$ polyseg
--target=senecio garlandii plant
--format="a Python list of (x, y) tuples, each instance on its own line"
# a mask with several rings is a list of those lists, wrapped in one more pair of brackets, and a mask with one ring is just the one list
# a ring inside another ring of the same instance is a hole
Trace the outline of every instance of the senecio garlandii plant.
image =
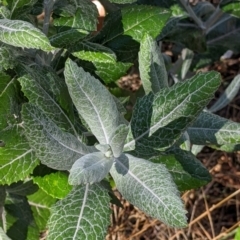
[[(149, 5), (133, 4), (131, 0), (110, 2), (104, 25), (100, 32), (96, 32), (98, 14), (95, 5), (89, 0), (44, 1), (30, 0), (0, 0), (0, 62), (0, 183), (1, 223), (0, 234), (3, 239), (38, 239), (40, 232), (47, 232), (47, 239), (104, 239), (110, 222), (110, 202), (118, 203), (112, 192), (112, 182), (126, 199), (149, 215), (160, 220), (171, 227), (181, 228), (187, 226), (186, 212), (179, 192), (205, 185), (211, 178), (208, 172), (191, 151), (191, 144), (221, 146), (239, 144), (238, 124), (203, 110), (213, 97), (221, 82), (218, 72), (199, 73), (191, 78), (169, 86), (167, 73), (159, 47), (155, 40), (172, 16), (170, 9)], [(136, 99), (129, 123), (125, 116), (124, 100), (108, 90), (126, 72), (133, 63), (137, 56), (144, 93)], [(44, 9), (44, 17), (41, 23), (39, 17)]]

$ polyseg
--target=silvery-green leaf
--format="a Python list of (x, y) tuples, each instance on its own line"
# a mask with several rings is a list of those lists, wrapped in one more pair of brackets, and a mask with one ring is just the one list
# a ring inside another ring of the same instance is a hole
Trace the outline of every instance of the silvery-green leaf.
[(0, 6), (0, 19), (6, 19), (4, 18), (9, 19), (11, 15), (11, 14), (10, 10), (6, 7), (4, 6)]
[(111, 147), (114, 157), (116, 158), (120, 156), (122, 154), (124, 145), (129, 129), (128, 125), (122, 124), (118, 126), (118, 127), (114, 133), (111, 139), (109, 144)]
[(0, 19), (0, 41), (13, 46), (27, 48), (31, 48), (40, 49), (44, 51), (50, 51), (54, 49), (50, 44), (49, 40), (48, 39), (40, 30), (36, 28), (31, 24), (27, 22), (19, 20)]
[(196, 120), (187, 130), (192, 144), (205, 145), (216, 145), (235, 144), (240, 143), (240, 123), (234, 122), (230, 120), (226, 119), (214, 114), (207, 112), (203, 111)]
[(100, 151), (100, 152), (104, 154), (105, 153), (110, 150), (110, 145), (106, 144), (96, 144), (95, 147), (96, 149)]
[(124, 32), (125, 35), (129, 35), (130, 36), (135, 40), (139, 42), (140, 42), (146, 32), (147, 33), (152, 37), (155, 38), (161, 31), (168, 19), (171, 15), (170, 11), (168, 10), (153, 6), (143, 5), (131, 5), (122, 9), (122, 21)]
[(103, 240), (106, 236), (107, 229), (110, 224), (110, 216), (111, 212), (109, 207), (110, 199), (107, 191), (99, 184), (95, 184), (91, 185), (87, 184), (80, 186), (76, 186), (65, 199), (57, 202), (52, 208), (52, 214), (50, 218), (48, 223), (49, 231), (48, 236), (48, 240), (65, 239), (70, 239)]
[(191, 152), (196, 156), (197, 154), (201, 152), (201, 151), (204, 147), (204, 145), (199, 145), (193, 144), (191, 148)]
[(213, 94), (217, 89), (220, 83), (220, 75), (215, 72), (209, 72), (207, 73), (199, 73), (192, 78), (184, 82), (178, 83), (169, 88), (165, 88), (156, 94), (149, 94), (138, 100), (134, 108), (131, 124), (131, 130), (130, 130), (124, 147), (125, 151), (129, 151), (133, 150), (141, 156), (152, 156), (155, 150), (164, 150), (173, 145), (186, 129), (196, 118), (213, 96)]
[(95, 31), (97, 27), (97, 22), (98, 12), (96, 6), (91, 1), (87, 0), (78, 0), (73, 3), (76, 3), (76, 8), (74, 16), (70, 17), (69, 16), (65, 17), (56, 18), (54, 21), (54, 25), (58, 27), (58, 30), (62, 31), (61, 30), (61, 26), (63, 30), (67, 28), (66, 27), (72, 28), (81, 29), (88, 31)]
[(116, 63), (116, 56), (114, 52), (110, 49), (99, 44), (86, 41), (82, 41), (74, 45), (70, 48), (68, 50), (76, 57), (83, 60), (93, 62)]
[(0, 70), (3, 71), (1, 70), (6, 70), (10, 68), (11, 69), (15, 66), (16, 62), (15, 57), (17, 57), (13, 54), (17, 54), (15, 52), (11, 50), (9, 46), (3, 45), (1, 46), (0, 47)]
[(109, 62), (107, 63), (94, 61), (93, 63), (96, 68), (96, 74), (107, 84), (114, 82), (115, 82), (119, 79), (124, 75), (125, 75), (127, 71), (132, 65), (132, 63), (124, 62)]
[(95, 152), (86, 155), (82, 157), (75, 162), (70, 170), (69, 181), (70, 185), (77, 185), (89, 183), (91, 184), (94, 183), (99, 182), (108, 174), (113, 163), (113, 157), (107, 158), (104, 153), (99, 152)]
[(33, 170), (39, 162), (34, 155), (32, 150), (29, 145), (27, 140), (23, 134), (23, 130), (21, 126), (20, 111), (21, 106), (20, 105), (19, 86), (16, 79), (11, 79), (11, 77), (1, 71), (0, 76), (1, 81), (0, 82), (0, 154), (1, 158), (0, 167), (0, 184), (10, 184), (10, 183), (25, 179)]
[(214, 104), (209, 110), (211, 112), (215, 112), (223, 108), (229, 104), (237, 94), (239, 90), (240, 86), (240, 74), (238, 74), (231, 82), (224, 92), (218, 99)]
[(183, 80), (186, 76), (191, 65), (194, 55), (193, 51), (189, 49), (185, 48), (182, 50), (182, 54), (181, 58), (182, 56), (183, 61), (181, 69), (181, 79)]
[(82, 118), (86, 121), (92, 132), (96, 137), (101, 144), (109, 144), (110, 138), (115, 130), (119, 124), (119, 120), (120, 116), (115, 103), (112, 96), (104, 86), (96, 79), (72, 61), (69, 58), (66, 63), (64, 74), (65, 76), (70, 95), (78, 111)]
[(150, 92), (156, 93), (165, 87), (168, 87), (168, 78), (163, 58), (161, 54), (161, 50), (158, 46), (155, 40), (147, 34), (143, 37), (143, 38), (140, 45), (139, 60), (139, 69), (142, 82), (145, 93), (147, 94)]
[[(197, 161), (193, 160), (195, 159), (185, 158), (182, 156), (182, 160), (186, 162), (180, 162), (179, 159), (179, 155), (176, 159), (176, 156), (172, 155), (167, 155), (165, 156), (159, 156), (149, 160), (151, 161), (151, 162), (164, 164), (168, 170), (171, 174), (175, 183), (180, 191), (182, 191), (189, 190), (194, 188), (198, 188), (208, 183), (210, 179), (203, 179), (200, 177), (196, 177), (192, 172), (190, 173), (183, 168), (185, 168), (185, 164), (184, 163), (191, 165), (196, 172), (197, 173), (200, 164), (201, 164), (198, 160), (199, 164), (192, 164)], [(209, 175), (206, 169), (206, 177), (209, 176)]]
[[(62, 80), (50, 75), (50, 71), (44, 71), (39, 69), (33, 68), (35, 69), (29, 69), (30, 74), (25, 75), (19, 78), (18, 80), (20, 83), (25, 96), (29, 99), (30, 102), (36, 105), (49, 117), (62, 129), (73, 134), (77, 137), (79, 136), (79, 132), (74, 123), (74, 117), (73, 108), (69, 94), (66, 89), (66, 85), (61, 84), (61, 81)], [(61, 102), (67, 102), (67, 107), (62, 106)]]
[[(84, 38), (88, 33), (87, 31), (79, 30), (81, 29), (70, 28), (70, 29), (58, 33), (49, 37), (49, 40), (52, 46), (62, 48), (68, 47), (66, 46), (74, 44)], [(68, 40), (71, 39), (71, 41)]]
[(115, 159), (115, 162), (110, 172), (115, 182), (117, 188), (123, 196), (126, 199), (134, 205), (148, 214), (152, 217), (156, 218), (173, 227), (184, 227), (187, 225), (184, 207), (175, 184), (172, 179), (171, 175), (167, 169), (163, 164), (156, 164), (127, 154), (122, 156), (118, 159)]
[(1, 226), (0, 229), (0, 239), (3, 240), (11, 240), (6, 234), (3, 230)]
[(22, 113), (22, 117), (24, 122), (24, 132), (32, 148), (42, 163), (52, 168), (60, 170), (69, 170), (74, 162), (81, 157), (86, 154), (93, 151), (96, 148), (92, 147), (88, 147), (79, 141), (78, 141), (76, 137), (69, 133), (63, 131), (45, 114), (39, 109), (34, 105), (29, 103), (23, 105)]

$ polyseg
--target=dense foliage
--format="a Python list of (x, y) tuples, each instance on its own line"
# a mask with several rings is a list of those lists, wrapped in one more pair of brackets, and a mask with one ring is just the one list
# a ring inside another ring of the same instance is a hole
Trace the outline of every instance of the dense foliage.
[[(113, 184), (127, 200), (151, 216), (159, 219), (172, 227), (184, 228), (187, 224), (186, 213), (179, 192), (202, 186), (211, 180), (210, 174), (195, 156), (201, 147), (205, 145), (230, 151), (239, 149), (240, 143), (239, 124), (212, 114), (230, 102), (239, 88), (239, 76), (236, 77), (225, 93), (209, 110), (206, 107), (222, 81), (218, 72), (193, 73), (200, 67), (218, 58), (228, 50), (239, 51), (239, 1), (223, 1), (216, 7), (207, 2), (201, 2), (194, 7), (184, 1), (124, 0), (102, 1), (107, 13), (103, 27), (98, 25), (103, 19), (98, 18), (97, 6), (88, 0), (13, 0), (0, 1), (0, 166), (1, 238), (14, 240), (39, 239), (40, 233), (48, 231), (47, 239), (104, 239), (110, 222), (110, 202), (120, 204), (112, 192)], [(142, 88), (130, 98), (117, 86), (116, 81), (125, 74), (138, 58)], [(174, 64), (166, 55), (162, 54), (160, 46), (162, 41), (175, 43), (175, 52), (181, 56)], [(131, 103), (134, 109), (126, 111), (125, 105)]]

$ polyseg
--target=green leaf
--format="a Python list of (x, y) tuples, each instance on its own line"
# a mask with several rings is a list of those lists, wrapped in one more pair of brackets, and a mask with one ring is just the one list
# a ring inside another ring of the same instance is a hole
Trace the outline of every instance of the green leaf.
[(116, 57), (114, 52), (110, 49), (101, 45), (96, 43), (92, 43), (87, 41), (82, 41), (77, 44), (73, 45), (70, 49), (68, 49), (74, 56), (78, 58), (87, 61), (94, 62), (115, 63), (116, 61)]
[(16, 63), (15, 61), (15, 57), (14, 53), (17, 54), (8, 46), (4, 46), (3, 44), (0, 48), (0, 71), (4, 70), (13, 69), (13, 67), (14, 67)]
[(230, 120), (226, 119), (214, 114), (207, 112), (203, 111), (196, 120), (187, 130), (192, 144), (203, 145), (216, 145), (235, 144), (240, 143), (240, 123), (234, 122)]
[(26, 139), (23, 135), (23, 130), (21, 127), (20, 110), (20, 106), (19, 87), (16, 79), (12, 79), (7, 75), (3, 73), (0, 73), (0, 117), (0, 140), (1, 144), (0, 149), (0, 157), (1, 161), (0, 168), (0, 184), (9, 184), (24, 179), (31, 173), (38, 163), (38, 161), (35, 157), (32, 150), (29, 145)]
[(11, 15), (10, 17), (11, 19), (14, 18), (18, 16), (25, 11), (25, 15), (27, 11), (27, 10), (31, 9), (31, 7), (38, 1), (36, 0), (8, 0), (8, 7), (9, 7), (11, 11)]
[(11, 240), (6, 234), (0, 226), (0, 236), (1, 240)]
[(145, 5), (138, 5), (132, 6), (132, 5), (122, 9), (122, 20), (124, 32), (125, 35), (129, 35), (130, 36), (135, 40), (139, 42), (141, 41), (145, 33), (147, 33), (153, 38), (157, 37), (158, 35), (161, 31), (168, 19), (171, 15), (170, 11), (168, 10), (157, 7)]
[(240, 17), (240, 1), (238, 0), (234, 0), (236, 1), (232, 1), (224, 5), (222, 3), (220, 4), (222, 11), (223, 11), (232, 15), (236, 17)]
[(61, 200), (55, 204), (52, 208), (52, 214), (50, 218), (48, 223), (49, 229), (48, 240), (51, 240), (59, 238), (64, 239), (70, 238), (71, 239), (84, 239), (88, 240), (92, 239), (97, 240), (101, 240), (105, 238), (108, 226), (110, 225), (110, 215), (111, 213), (109, 207), (110, 198), (107, 191), (99, 184), (95, 184), (91, 185), (88, 184), (83, 186), (76, 186), (65, 199)]
[(185, 227), (187, 224), (184, 207), (177, 189), (167, 168), (162, 164), (157, 164), (126, 154), (117, 159), (110, 172), (116, 184), (116, 186), (125, 199), (131, 202), (135, 206), (142, 210), (151, 216), (158, 219), (172, 227)]
[(68, 59), (66, 63), (65, 69), (64, 73), (70, 94), (75, 105), (78, 111), (81, 116), (87, 123), (93, 133), (101, 144), (108, 144), (113, 133), (118, 126), (119, 122), (120, 115), (118, 111), (115, 103), (112, 96), (104, 86), (96, 79), (88, 73), (84, 71), (81, 67), (78, 67), (76, 63)]
[(132, 65), (132, 63), (116, 62), (112, 63), (94, 62), (93, 63), (97, 70), (96, 69), (96, 74), (107, 84), (114, 82), (115, 82), (119, 79), (124, 75), (125, 75), (127, 71)]
[[(61, 79), (56, 76), (49, 71), (48, 72), (37, 68), (32, 69), (27, 69), (29, 72), (29, 74), (23, 76), (18, 79), (20, 83), (25, 96), (29, 99), (30, 102), (36, 105), (63, 130), (69, 132), (73, 134), (77, 137), (79, 137), (79, 131), (74, 124), (74, 116), (72, 103), (66, 86)], [(65, 104), (66, 106), (62, 105)]]
[(35, 193), (33, 194), (28, 196), (28, 201), (31, 208), (32, 213), (33, 211), (33, 216), (39, 231), (45, 231), (46, 229), (47, 222), (50, 216), (50, 208), (56, 201), (56, 199), (55, 199), (46, 193), (41, 189), (40, 189)]
[(174, 151), (175, 150), (171, 151), (173, 155), (169, 155), (156, 157), (150, 159), (151, 162), (164, 164), (167, 168), (168, 170), (171, 174), (175, 183), (180, 191), (190, 190), (191, 189), (200, 187), (207, 184), (211, 179), (211, 177), (208, 171), (207, 170), (195, 156), (190, 153), (186, 151), (179, 151), (181, 150), (175, 151), (176, 155), (174, 155)]
[(142, 82), (145, 93), (147, 94), (150, 92), (156, 93), (165, 87), (168, 87), (168, 78), (163, 58), (161, 54), (161, 50), (153, 39), (153, 38), (146, 34), (143, 38), (140, 45), (139, 60), (139, 69)]
[(98, 12), (96, 7), (91, 1), (87, 0), (77, 0), (76, 2), (75, 0), (76, 7), (75, 11), (74, 16), (70, 17), (64, 17), (56, 18), (54, 21), (54, 25), (58, 27), (60, 31), (65, 30), (66, 30), (66, 27), (71, 28), (82, 29), (88, 31), (95, 31), (97, 27), (97, 22)]
[(8, 8), (4, 6), (0, 6), (0, 19), (9, 19), (11, 17), (11, 13), (9, 9)]
[(211, 108), (209, 108), (209, 110), (210, 112), (214, 112), (218, 111), (228, 105), (233, 99), (237, 94), (240, 88), (240, 74), (236, 75), (229, 85), (219, 98), (217, 100)]
[(8, 194), (12, 194), (20, 196), (24, 196), (32, 194), (38, 190), (38, 189), (37, 185), (33, 183), (34, 182), (30, 180), (24, 182), (20, 181), (16, 183), (12, 183), (10, 186), (6, 187), (6, 192), (7, 190)]
[[(70, 45), (72, 45), (78, 42), (84, 38), (85, 38), (88, 33), (88, 32), (77, 29), (71, 28), (70, 29), (63, 31), (49, 37), (49, 40), (52, 46), (60, 48), (65, 48)], [(72, 41), (69, 41), (70, 40)]]
[(72, 190), (72, 188), (68, 183), (68, 176), (65, 174), (61, 172), (55, 172), (57, 173), (52, 173), (43, 177), (34, 177), (33, 180), (44, 192), (54, 198), (62, 199), (62, 198), (66, 197), (68, 193)]
[(114, 133), (111, 139), (109, 144), (111, 147), (112, 153), (113, 151), (113, 156), (116, 158), (120, 156), (122, 154), (124, 145), (129, 129), (128, 125), (122, 124), (118, 126), (118, 127)]
[(86, 155), (82, 157), (75, 162), (70, 170), (69, 181), (70, 185), (77, 185), (89, 183), (92, 184), (98, 182), (99, 182), (108, 174), (113, 163), (113, 157), (106, 157), (103, 153), (99, 152), (95, 152)]
[(217, 89), (220, 83), (220, 75), (215, 72), (210, 72), (206, 73), (199, 73), (192, 78), (184, 82), (176, 84), (169, 88), (166, 88), (154, 95), (150, 94), (138, 100), (134, 108), (133, 115), (131, 121), (131, 129), (129, 133), (124, 147), (125, 151), (129, 151), (134, 150), (138, 156), (154, 156), (155, 150), (164, 150), (173, 145), (186, 129), (196, 118), (213, 96), (213, 94)]
[(29, 141), (31, 146), (42, 163), (54, 169), (63, 170), (69, 170), (74, 162), (82, 156), (94, 150), (94, 147), (88, 147), (79, 141), (72, 134), (64, 132), (49, 118), (39, 109), (34, 105), (29, 103), (23, 105), (22, 113), (22, 117), (24, 122), (24, 132), (26, 136)]
[(17, 47), (29, 48), (40, 49), (44, 51), (50, 51), (54, 49), (50, 44), (49, 40), (48, 39), (40, 30), (36, 28), (31, 24), (27, 22), (18, 20), (0, 19), (0, 41), (1, 41), (7, 44)]

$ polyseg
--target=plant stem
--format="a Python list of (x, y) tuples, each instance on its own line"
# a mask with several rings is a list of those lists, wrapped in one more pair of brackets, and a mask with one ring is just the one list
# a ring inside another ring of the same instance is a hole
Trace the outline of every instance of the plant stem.
[(180, 0), (180, 1), (185, 9), (188, 13), (190, 16), (201, 29), (206, 29), (206, 28), (204, 24), (201, 19), (197, 17), (195, 13), (192, 9), (190, 5), (184, 0)]
[(44, 0), (44, 17), (43, 30), (42, 30), (45, 35), (48, 35), (48, 33), (50, 22), (51, 15), (55, 0)]

